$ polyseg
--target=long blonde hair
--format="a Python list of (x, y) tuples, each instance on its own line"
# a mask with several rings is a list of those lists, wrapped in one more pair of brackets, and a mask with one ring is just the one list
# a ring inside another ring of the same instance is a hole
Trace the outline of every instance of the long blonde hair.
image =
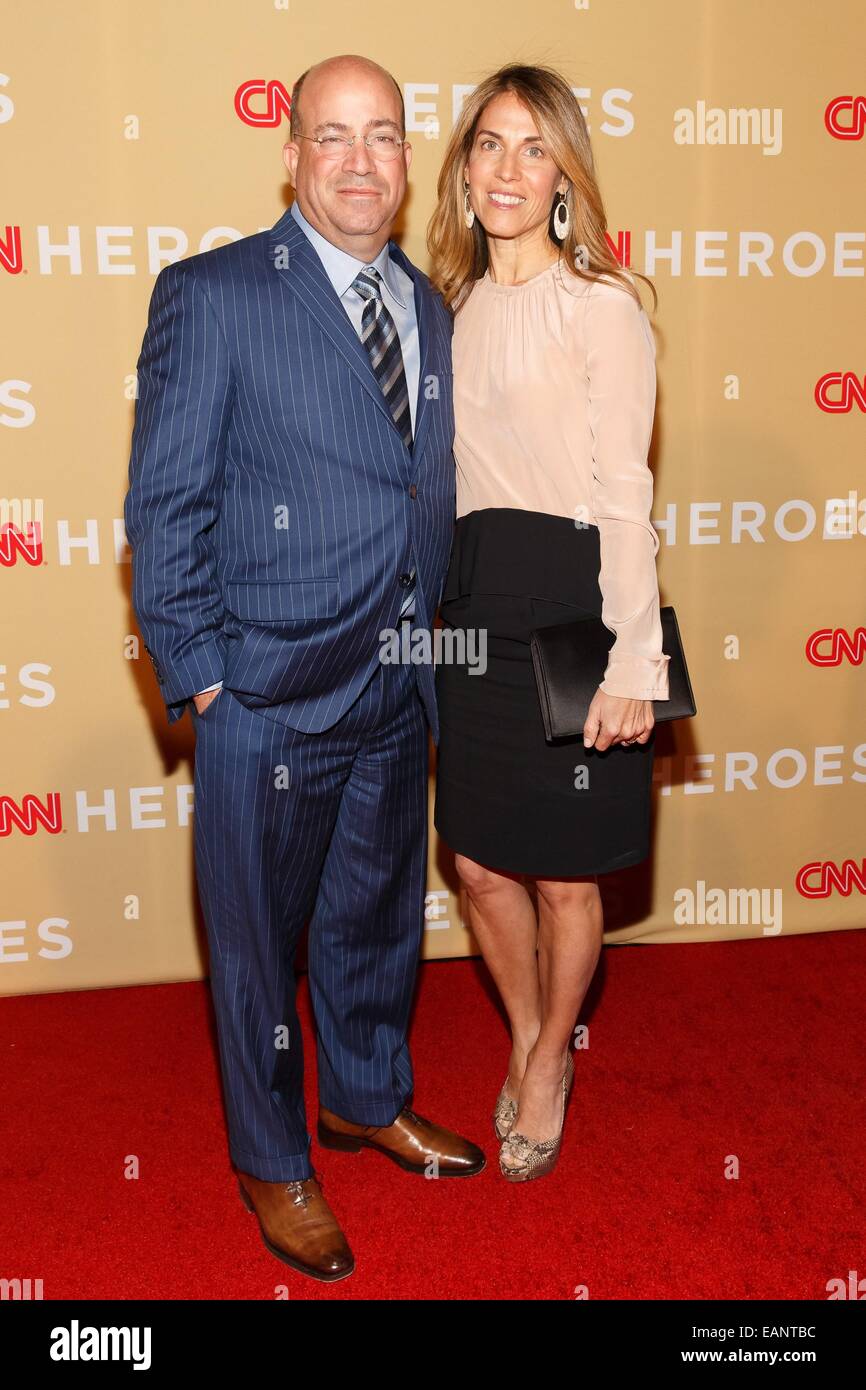
[(430, 280), (455, 312), (474, 284), (488, 269), (487, 238), (477, 216), (470, 230), (464, 220), (464, 169), (473, 147), (477, 125), (483, 109), (495, 96), (511, 91), (531, 110), (547, 149), (569, 186), (565, 196), (570, 218), (569, 232), (561, 243), (553, 233), (552, 212), (548, 231), (553, 244), (560, 250), (560, 262), (583, 279), (594, 280), (603, 275), (612, 277), (640, 303), (640, 297), (630, 277), (637, 276), (650, 286), (656, 308), (658, 297), (653, 283), (642, 273), (622, 270), (605, 239), (607, 219), (595, 173), (592, 151), (586, 124), (578, 102), (566, 80), (554, 69), (541, 65), (508, 64), (482, 81), (466, 99), (449, 140), (437, 185), (437, 206), (428, 227), (427, 244), (431, 260)]

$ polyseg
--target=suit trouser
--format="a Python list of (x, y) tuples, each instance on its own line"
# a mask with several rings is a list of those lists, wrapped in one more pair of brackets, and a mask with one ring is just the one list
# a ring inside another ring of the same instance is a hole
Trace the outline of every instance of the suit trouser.
[(334, 727), (323, 733), (300, 733), (257, 709), (248, 709), (226, 687), (193, 722), (196, 730), (195, 787), (195, 846), (197, 877), (210, 948), (210, 975), (217, 1027), (231, 1158), (238, 1168), (264, 1180), (285, 1181), (312, 1176), (303, 1092), (303, 1047), (295, 1000), (294, 952), (304, 923), (309, 919), (308, 952), (309, 983), (316, 1021), (319, 1098), (323, 1105), (353, 1123), (390, 1125), (412, 1095), (413, 1075), (406, 1034), (423, 931), (427, 844), (427, 726), (413, 665), (383, 663), (356, 702)]

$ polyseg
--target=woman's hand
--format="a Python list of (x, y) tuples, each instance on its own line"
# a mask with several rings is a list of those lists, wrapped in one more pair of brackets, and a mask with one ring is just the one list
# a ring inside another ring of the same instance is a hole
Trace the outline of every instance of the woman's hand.
[(618, 744), (626, 746), (635, 743), (646, 744), (655, 724), (652, 701), (610, 695), (598, 688), (594, 696), (584, 726), (584, 745), (601, 751)]

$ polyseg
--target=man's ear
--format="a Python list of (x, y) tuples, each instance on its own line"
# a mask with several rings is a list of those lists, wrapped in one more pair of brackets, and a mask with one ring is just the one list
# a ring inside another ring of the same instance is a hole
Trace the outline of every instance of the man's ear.
[(298, 161), (300, 154), (300, 148), (298, 142), (290, 140), (284, 144), (282, 154), (288, 172), (293, 186), (295, 185), (295, 175)]

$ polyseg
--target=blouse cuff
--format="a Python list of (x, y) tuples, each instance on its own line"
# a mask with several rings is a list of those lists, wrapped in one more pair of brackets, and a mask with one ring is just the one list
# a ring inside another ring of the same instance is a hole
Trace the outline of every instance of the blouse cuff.
[(608, 694), (632, 699), (655, 700), (666, 700), (670, 698), (668, 669), (671, 656), (663, 654), (659, 659), (629, 655), (621, 655), (610, 659), (599, 689)]

